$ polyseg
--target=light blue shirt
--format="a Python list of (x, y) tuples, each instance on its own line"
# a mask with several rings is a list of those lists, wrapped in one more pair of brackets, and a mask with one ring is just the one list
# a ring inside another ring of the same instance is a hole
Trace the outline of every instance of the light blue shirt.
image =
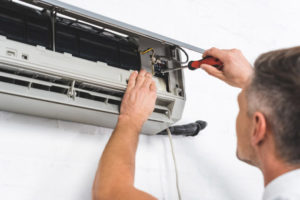
[(264, 192), (263, 196), (263, 200), (300, 200), (300, 169), (298, 169), (286, 173), (276, 178), (267, 185)]

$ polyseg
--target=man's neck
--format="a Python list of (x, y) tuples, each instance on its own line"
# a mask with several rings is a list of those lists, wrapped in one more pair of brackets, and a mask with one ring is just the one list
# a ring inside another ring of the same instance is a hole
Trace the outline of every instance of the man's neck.
[(281, 175), (293, 170), (300, 168), (300, 165), (292, 165), (277, 159), (274, 157), (272, 157), (268, 159), (262, 164), (261, 168), (264, 178), (264, 185), (266, 186), (273, 180)]

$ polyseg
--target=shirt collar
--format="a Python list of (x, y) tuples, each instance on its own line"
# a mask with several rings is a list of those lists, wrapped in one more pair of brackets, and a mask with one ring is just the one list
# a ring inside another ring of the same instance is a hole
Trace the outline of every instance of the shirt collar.
[(292, 190), (293, 192), (293, 185), (297, 185), (297, 187), (299, 187), (300, 177), (300, 169), (296, 169), (283, 174), (279, 176), (270, 182), (265, 188), (264, 194), (263, 195), (263, 199), (266, 199), (281, 193), (287, 192)]

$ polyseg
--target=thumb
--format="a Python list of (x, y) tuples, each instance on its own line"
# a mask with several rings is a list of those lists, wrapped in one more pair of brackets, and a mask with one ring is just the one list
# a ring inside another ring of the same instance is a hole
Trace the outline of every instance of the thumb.
[(223, 72), (217, 69), (217, 68), (207, 64), (203, 64), (199, 67), (208, 73), (209, 75), (213, 76), (222, 80), (224, 80), (224, 76)]

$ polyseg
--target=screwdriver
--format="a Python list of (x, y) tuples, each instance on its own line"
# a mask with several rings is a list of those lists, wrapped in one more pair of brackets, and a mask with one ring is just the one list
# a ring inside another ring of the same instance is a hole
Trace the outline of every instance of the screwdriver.
[(189, 68), (191, 70), (199, 69), (202, 64), (206, 64), (211, 65), (215, 67), (219, 70), (222, 70), (223, 66), (223, 63), (218, 59), (214, 57), (210, 56), (206, 56), (206, 57), (200, 60), (196, 61), (190, 61), (187, 66), (183, 66), (176, 68), (162, 70), (162, 73), (168, 73), (168, 72), (180, 70), (185, 68)]

